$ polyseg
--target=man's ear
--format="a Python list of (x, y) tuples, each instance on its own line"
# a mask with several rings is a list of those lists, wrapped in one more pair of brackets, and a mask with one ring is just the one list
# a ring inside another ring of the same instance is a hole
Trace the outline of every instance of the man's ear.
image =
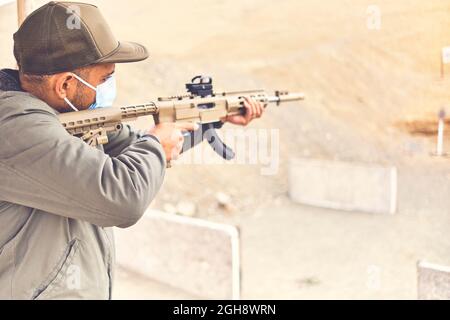
[(65, 73), (58, 74), (54, 82), (53, 87), (58, 98), (63, 99), (70, 95), (70, 93), (75, 91), (77, 84), (77, 80), (73, 75), (71, 72), (63, 72)]

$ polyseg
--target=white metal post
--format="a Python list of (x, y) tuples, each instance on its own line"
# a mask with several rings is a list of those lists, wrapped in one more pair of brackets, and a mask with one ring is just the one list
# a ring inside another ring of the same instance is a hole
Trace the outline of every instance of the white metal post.
[(437, 146), (436, 155), (438, 156), (442, 156), (443, 154), (443, 143), (444, 127), (445, 111), (442, 109), (441, 109), (438, 116), (439, 116), (438, 132), (437, 139)]
[(34, 8), (33, 1), (34, 0), (17, 0), (17, 6), (18, 20), (18, 24), (19, 28), (20, 26), (27, 16), (29, 14), (33, 11), (33, 6)]

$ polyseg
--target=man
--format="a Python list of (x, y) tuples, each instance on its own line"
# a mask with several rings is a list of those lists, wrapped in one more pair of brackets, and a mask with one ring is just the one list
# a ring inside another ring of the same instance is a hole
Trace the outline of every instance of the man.
[[(90, 147), (79, 139), (68, 134), (58, 121), (57, 114), (111, 106), (115, 96), (114, 63), (135, 62), (148, 58), (147, 50), (139, 44), (128, 42), (118, 42), (112, 34), (106, 22), (95, 6), (80, 3), (50, 2), (31, 14), (14, 35), (14, 53), (20, 70), (0, 70), (0, 299), (44, 299), (77, 298), (110, 299), (114, 272), (114, 242), (111, 227), (129, 227), (139, 220), (161, 186), (167, 161), (178, 156), (183, 140), (181, 130), (195, 130), (195, 124), (160, 124), (144, 132), (135, 132), (128, 126), (109, 136), (109, 144), (95, 148)], [(235, 116), (223, 121), (244, 125), (262, 114), (263, 106), (247, 98), (245, 116)], [(75, 23), (66, 23), (75, 16)]]

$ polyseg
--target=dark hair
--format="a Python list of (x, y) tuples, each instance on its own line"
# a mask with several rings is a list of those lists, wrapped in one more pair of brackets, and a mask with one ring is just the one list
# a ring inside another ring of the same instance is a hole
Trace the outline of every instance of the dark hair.
[[(34, 87), (39, 86), (43, 86), (48, 78), (52, 76), (53, 75), (40, 75), (30, 74), (24, 73), (21, 69), (19, 64), (19, 72), (21, 81), (23, 81), (29, 84)], [(82, 78), (85, 78), (89, 76), (91, 69), (92, 66), (86, 66), (88, 67), (84, 67), (73, 70), (72, 72)]]
[(45, 81), (49, 76), (50, 75), (36, 75), (23, 73), (19, 68), (20, 77), (26, 82), (29, 83), (36, 85), (40, 85), (44, 83)]

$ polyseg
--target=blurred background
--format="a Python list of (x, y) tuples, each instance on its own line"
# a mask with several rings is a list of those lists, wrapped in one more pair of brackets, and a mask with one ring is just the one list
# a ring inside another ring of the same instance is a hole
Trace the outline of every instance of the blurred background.
[[(268, 90), (283, 89), (305, 92), (307, 99), (303, 102), (268, 108), (262, 118), (251, 123), (248, 129), (277, 129), (279, 133), (279, 167), (275, 175), (262, 175), (259, 165), (243, 164), (176, 165), (167, 172), (164, 184), (152, 208), (238, 226), (240, 231), (241, 249), (242, 299), (311, 299), (320, 298), (417, 299), (417, 260), (425, 260), (450, 266), (450, 163), (448, 158), (431, 155), (436, 149), (437, 114), (441, 108), (448, 109), (450, 93), (450, 66), (444, 66), (444, 77), (441, 76), (441, 49), (450, 45), (450, 2), (445, 0), (377, 0), (320, 0), (243, 0), (87, 1), (100, 7), (118, 39), (140, 42), (148, 48), (151, 58), (139, 63), (117, 65), (118, 104), (131, 104), (155, 99), (160, 96), (184, 93), (184, 84), (197, 74), (212, 75), (215, 87), (225, 90), (264, 88)], [(300, 158), (340, 161), (391, 166), (398, 168), (398, 190), (396, 214), (387, 214), (327, 209), (296, 203), (289, 195), (289, 160)], [(194, 298), (187, 293), (119, 268), (115, 290), (115, 298)], [(12, 35), (17, 28), (16, 3), (0, 6), (0, 56), (3, 67), (14, 67)], [(134, 126), (143, 129), (153, 124), (151, 118), (139, 120)], [(35, 8), (47, 1), (34, 1)], [(180, 203), (190, 210), (178, 210)]]

